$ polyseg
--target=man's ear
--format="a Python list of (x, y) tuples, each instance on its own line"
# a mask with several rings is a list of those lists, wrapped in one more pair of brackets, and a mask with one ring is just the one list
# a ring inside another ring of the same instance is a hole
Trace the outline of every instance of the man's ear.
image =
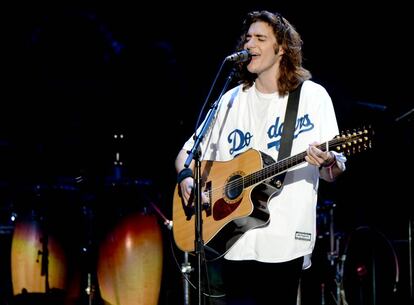
[(284, 49), (280, 46), (278, 46), (275, 51), (275, 54), (281, 55), (285, 54), (285, 53)]

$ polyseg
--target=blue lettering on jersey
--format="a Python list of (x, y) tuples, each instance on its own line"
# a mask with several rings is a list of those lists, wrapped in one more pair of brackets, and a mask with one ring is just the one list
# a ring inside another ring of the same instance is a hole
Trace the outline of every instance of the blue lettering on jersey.
[(232, 146), (228, 152), (232, 155), (236, 152), (241, 150), (245, 147), (249, 146), (252, 136), (250, 132), (243, 133), (240, 129), (236, 129), (230, 133), (228, 137), (228, 142), (233, 145)]
[[(275, 138), (277, 139), (273, 141), (268, 143), (268, 145), (267, 145), (269, 149), (273, 147), (278, 151), (279, 151), (280, 146), (280, 142), (284, 123), (280, 123), (280, 117), (276, 117), (275, 124), (271, 125), (267, 133), (269, 138), (271, 139)], [(300, 133), (308, 131), (314, 128), (314, 125), (309, 118), (309, 114), (306, 114), (302, 117), (298, 118), (296, 123), (294, 135), (294, 139), (297, 138)]]

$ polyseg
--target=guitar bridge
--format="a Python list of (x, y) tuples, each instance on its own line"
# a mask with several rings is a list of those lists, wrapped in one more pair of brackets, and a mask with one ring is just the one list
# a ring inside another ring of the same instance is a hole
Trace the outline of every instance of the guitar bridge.
[(208, 181), (206, 184), (206, 186), (204, 192), (205, 196), (208, 200), (208, 202), (203, 202), (202, 207), (206, 212), (206, 216), (211, 216), (212, 212), (211, 206), (212, 208), (211, 196), (209, 195), (211, 192), (211, 185), (212, 185), (211, 181)]

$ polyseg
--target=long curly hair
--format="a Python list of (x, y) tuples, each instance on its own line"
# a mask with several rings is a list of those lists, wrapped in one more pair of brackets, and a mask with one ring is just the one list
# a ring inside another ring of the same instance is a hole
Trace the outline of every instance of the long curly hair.
[[(283, 17), (278, 13), (273, 13), (264, 10), (262, 11), (255, 11), (248, 13), (243, 23), (242, 33), (237, 44), (237, 50), (242, 50), (246, 41), (246, 36), (251, 24), (260, 21), (265, 22), (271, 26), (275, 35), (278, 44), (285, 52), (282, 56), (280, 67), (280, 75), (278, 79), (278, 87), (279, 93), (282, 97), (293, 90), (301, 83), (306, 80), (311, 78), (311, 73), (302, 66), (302, 46), (303, 42), (299, 34), (294, 27)], [(254, 81), (257, 77), (257, 74), (250, 73), (247, 69), (247, 62), (237, 64), (237, 72), (239, 79), (239, 83), (243, 84), (243, 90), (252, 86)]]

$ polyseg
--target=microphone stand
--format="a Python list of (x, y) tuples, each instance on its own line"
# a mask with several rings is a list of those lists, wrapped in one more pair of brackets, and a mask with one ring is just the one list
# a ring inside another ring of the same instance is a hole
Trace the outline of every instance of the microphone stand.
[(211, 106), (206, 119), (200, 131), (199, 135), (195, 134), (195, 139), (193, 147), (188, 153), (188, 156), (184, 165), (187, 169), (194, 158), (195, 164), (194, 171), (195, 175), (194, 179), (195, 183), (195, 216), (196, 214), (195, 223), (195, 250), (197, 261), (197, 275), (198, 287), (197, 292), (198, 300), (198, 304), (202, 305), (202, 294), (201, 275), (202, 253), (204, 249), (204, 243), (202, 235), (202, 210), (203, 206), (202, 201), (201, 176), (201, 162), (200, 158), (201, 156), (200, 147), (199, 147), (205, 135), (214, 119), (217, 112), (218, 106), (222, 96), (233, 78), (235, 73), (235, 68), (233, 68), (230, 73), (218, 98)]
[(409, 121), (413, 118), (410, 118), (410, 114), (411, 116), (414, 112), (414, 108), (412, 108), (412, 109), (403, 114), (396, 118), (395, 119), (394, 121), (397, 122), (401, 121), (403, 119), (407, 119), (407, 121)]

